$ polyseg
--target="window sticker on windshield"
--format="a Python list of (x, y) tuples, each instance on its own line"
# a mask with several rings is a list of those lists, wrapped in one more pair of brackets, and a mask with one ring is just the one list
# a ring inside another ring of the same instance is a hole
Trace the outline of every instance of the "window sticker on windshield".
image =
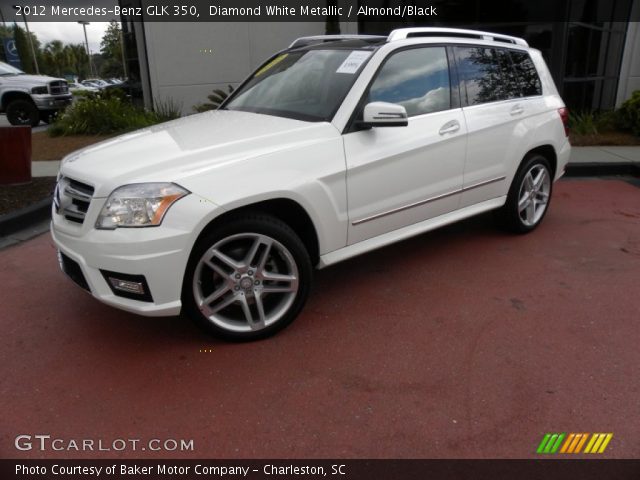
[(371, 52), (363, 51), (353, 51), (344, 61), (336, 71), (336, 73), (354, 74), (368, 57), (370, 56)]
[(259, 71), (255, 73), (254, 77), (257, 77), (261, 75), (283, 60), (289, 55), (285, 53), (280, 55), (267, 64), (259, 70)]

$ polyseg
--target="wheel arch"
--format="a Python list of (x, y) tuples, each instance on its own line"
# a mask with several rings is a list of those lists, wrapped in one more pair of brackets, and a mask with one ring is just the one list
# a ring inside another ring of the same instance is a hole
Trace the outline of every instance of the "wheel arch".
[(246, 214), (257, 213), (273, 216), (289, 226), (298, 235), (308, 251), (313, 266), (318, 265), (320, 254), (319, 241), (316, 228), (309, 214), (301, 204), (294, 200), (284, 197), (279, 197), (250, 203), (224, 212), (216, 217), (206, 224), (199, 234), (194, 243), (197, 244), (202, 237), (212, 230), (223, 223)]
[(551, 173), (551, 178), (554, 179), (556, 178), (557, 168), (557, 154), (555, 148), (550, 144), (543, 144), (529, 150), (523, 157), (520, 163), (524, 162), (526, 158), (533, 154), (539, 154), (545, 157), (549, 161), (552, 172)]
[(21, 99), (26, 100), (35, 105), (32, 98), (28, 93), (21, 91), (15, 91), (11, 91), (5, 92), (0, 100), (0, 105), (3, 111), (6, 111), (7, 107), (9, 103), (17, 99)]

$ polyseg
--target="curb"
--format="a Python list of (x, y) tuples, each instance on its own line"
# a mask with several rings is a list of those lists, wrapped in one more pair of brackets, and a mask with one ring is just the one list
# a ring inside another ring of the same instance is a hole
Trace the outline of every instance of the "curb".
[(0, 215), (0, 236), (7, 236), (18, 231), (26, 229), (31, 225), (51, 218), (51, 206), (53, 197), (51, 196), (29, 206), (4, 215)]
[(622, 163), (569, 163), (566, 168), (565, 173), (565, 177), (605, 176), (614, 175), (623, 175), (640, 176), (640, 163)]

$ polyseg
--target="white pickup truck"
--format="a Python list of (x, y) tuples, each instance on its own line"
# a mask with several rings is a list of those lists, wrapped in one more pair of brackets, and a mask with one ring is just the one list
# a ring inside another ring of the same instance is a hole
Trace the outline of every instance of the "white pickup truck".
[(9, 122), (13, 125), (27, 125), (36, 126), (42, 121), (48, 123), (56, 112), (64, 108), (73, 101), (66, 80), (40, 75), (29, 75), (10, 65), (0, 62), (0, 113), (6, 113)]

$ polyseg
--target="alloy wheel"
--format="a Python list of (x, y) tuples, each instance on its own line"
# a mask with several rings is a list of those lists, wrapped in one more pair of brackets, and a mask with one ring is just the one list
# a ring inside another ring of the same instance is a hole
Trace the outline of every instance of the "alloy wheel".
[(255, 233), (241, 233), (224, 238), (205, 251), (196, 266), (193, 278), (193, 293), (196, 305), (204, 317), (224, 330), (236, 332), (250, 332), (264, 329), (277, 322), (284, 316), (294, 301), (299, 288), (299, 277), (297, 265), (291, 252), (281, 243), (267, 235)]
[(549, 172), (544, 165), (537, 163), (531, 167), (524, 176), (519, 190), (518, 201), (518, 213), (523, 224), (529, 227), (535, 226), (540, 221), (544, 214), (549, 202), (551, 186), (551, 181)]

